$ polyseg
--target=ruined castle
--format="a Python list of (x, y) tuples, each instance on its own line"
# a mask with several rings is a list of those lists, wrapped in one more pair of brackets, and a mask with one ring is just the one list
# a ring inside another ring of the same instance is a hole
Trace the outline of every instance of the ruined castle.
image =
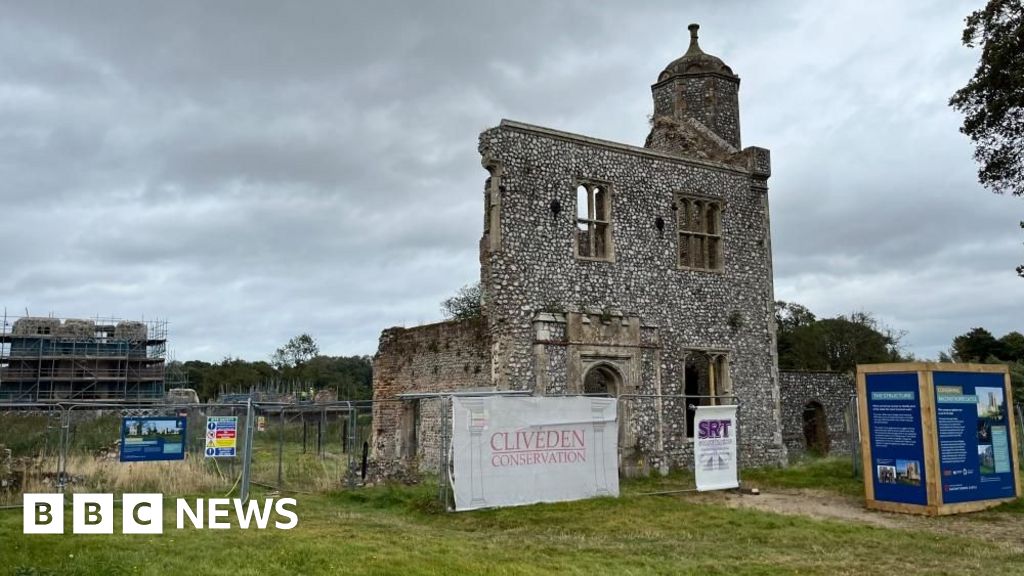
[(487, 175), (482, 198), (483, 221), (480, 245), (482, 317), (409, 328), (389, 328), (382, 333), (374, 365), (373, 459), (385, 468), (407, 465), (436, 470), (441, 422), (439, 401), (430, 394), (477, 390), (519, 390), (538, 395), (607, 394), (619, 398), (620, 465), (628, 474), (691, 466), (694, 405), (740, 403), (740, 452), (743, 465), (783, 464), (787, 460), (776, 353), (768, 183), (771, 173), (769, 149), (741, 145), (738, 75), (720, 59), (704, 52), (698, 44), (698, 25), (691, 25), (689, 50), (665, 67), (652, 86), (653, 106), (650, 132), (642, 148), (508, 120), (480, 134), (479, 151)]

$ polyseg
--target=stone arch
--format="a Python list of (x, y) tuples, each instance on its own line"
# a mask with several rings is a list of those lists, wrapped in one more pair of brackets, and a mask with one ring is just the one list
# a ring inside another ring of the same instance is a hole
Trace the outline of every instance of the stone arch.
[(818, 400), (811, 400), (804, 405), (802, 416), (805, 445), (809, 452), (819, 455), (828, 455), (830, 445), (827, 417), (823, 406)]
[[(627, 476), (636, 476), (646, 473), (638, 462), (638, 449), (636, 435), (633, 429), (633, 398), (617, 401), (618, 435), (619, 456), (618, 461), (620, 471)], [(607, 361), (601, 361), (590, 366), (583, 375), (582, 392), (587, 395), (606, 396), (617, 399), (630, 391), (621, 366)]]
[(583, 381), (583, 393), (590, 395), (605, 395), (613, 397), (618, 397), (623, 389), (623, 377), (618, 368), (606, 362), (602, 362), (590, 367), (585, 374)]

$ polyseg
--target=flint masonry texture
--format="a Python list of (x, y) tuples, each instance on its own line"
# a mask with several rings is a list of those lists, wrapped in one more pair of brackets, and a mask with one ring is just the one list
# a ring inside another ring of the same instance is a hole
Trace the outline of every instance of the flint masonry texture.
[[(827, 453), (834, 455), (849, 455), (857, 436), (850, 433), (848, 426), (853, 424), (855, 416), (847, 410), (855, 393), (855, 384), (852, 374), (833, 372), (808, 372), (782, 371), (780, 375), (780, 389), (782, 400), (782, 412), (783, 438), (790, 455), (802, 455), (814, 444), (813, 437), (809, 442), (808, 435), (813, 436), (808, 419), (815, 413), (813, 426), (823, 427), (827, 436)], [(820, 407), (820, 412), (815, 409)]]

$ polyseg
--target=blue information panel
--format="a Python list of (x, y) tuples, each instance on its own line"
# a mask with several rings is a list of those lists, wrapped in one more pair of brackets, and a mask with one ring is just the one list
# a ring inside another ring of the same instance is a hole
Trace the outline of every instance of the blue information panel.
[(120, 458), (121, 462), (176, 460), (184, 459), (186, 440), (186, 417), (127, 417), (122, 420)]
[(1010, 434), (1003, 374), (996, 373), (934, 372), (933, 377), (936, 399), (936, 410), (943, 504), (1015, 497), (1013, 466), (1010, 447)]
[(865, 375), (866, 391), (872, 455), (872, 469), (864, 472), (873, 474), (874, 500), (914, 504), (927, 505), (927, 497), (918, 377), (917, 373), (878, 373)]

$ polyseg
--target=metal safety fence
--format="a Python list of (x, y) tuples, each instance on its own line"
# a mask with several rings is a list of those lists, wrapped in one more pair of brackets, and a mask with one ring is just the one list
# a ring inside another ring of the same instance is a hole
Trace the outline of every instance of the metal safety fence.
[[(411, 394), (387, 401), (267, 402), (250, 400), (215, 403), (64, 402), (0, 404), (0, 506), (20, 506), (25, 493), (101, 492), (114, 494), (156, 492), (171, 496), (219, 495), (246, 498), (252, 490), (299, 494), (351, 489), (377, 482), (395, 480), (436, 488), (438, 502), (451, 504), (452, 394)], [(657, 395), (627, 394), (616, 397), (618, 420), (618, 468), (622, 477), (658, 475), (672, 471), (680, 480), (672, 485), (680, 491), (692, 490), (694, 418), (698, 406), (737, 405), (740, 472), (752, 450), (745, 447), (743, 406), (734, 395)], [(161, 455), (135, 453), (143, 443), (181, 456), (166, 459)], [(495, 392), (501, 395), (524, 395), (529, 392)], [(476, 391), (462, 395), (486, 395)]]
[[(618, 472), (623, 479), (673, 473), (671, 488), (636, 493), (642, 495), (694, 492), (696, 488), (694, 473), (694, 426), (698, 406), (728, 405), (736, 407), (736, 440), (739, 452), (737, 467), (737, 480), (741, 479), (743, 465), (755, 452), (744, 445), (742, 404), (736, 395), (685, 395), (625, 394), (616, 397)], [(530, 392), (506, 391), (482, 394), (477, 392), (438, 394), (421, 393), (402, 395), (403, 410), (420, 415), (412, 434), (403, 434), (400, 441), (408, 445), (406, 452), (419, 467), (418, 471), (437, 476), (438, 499), (446, 510), (453, 510), (454, 504), (451, 489), (454, 469), (452, 403), (453, 397), (527, 396)], [(425, 425), (421, 416), (426, 413), (438, 415), (438, 423)], [(425, 442), (424, 435), (432, 429), (436, 429), (436, 441)], [(559, 395), (559, 397), (588, 396), (609, 396), (605, 394)]]
[(152, 492), (174, 495), (220, 494), (247, 498), (250, 488), (299, 493), (349, 488), (362, 484), (367, 476), (372, 409), (370, 402), (272, 403), (250, 401), (208, 404), (112, 402), (0, 403), (0, 506), (20, 506), (25, 493), (101, 492), (114, 494)]
[[(0, 404), (0, 505), (19, 505), (24, 493), (69, 492), (101, 492), (119, 495), (128, 492), (159, 492), (167, 494), (231, 493), (240, 489), (242, 468), (239, 459), (205, 457), (207, 441), (204, 421), (210, 417), (234, 418), (238, 423), (237, 441), (242, 445), (246, 423), (246, 406), (242, 404), (176, 404), (109, 402), (31, 404), (27, 403)], [(125, 445), (136, 450), (131, 455), (123, 454)]]

